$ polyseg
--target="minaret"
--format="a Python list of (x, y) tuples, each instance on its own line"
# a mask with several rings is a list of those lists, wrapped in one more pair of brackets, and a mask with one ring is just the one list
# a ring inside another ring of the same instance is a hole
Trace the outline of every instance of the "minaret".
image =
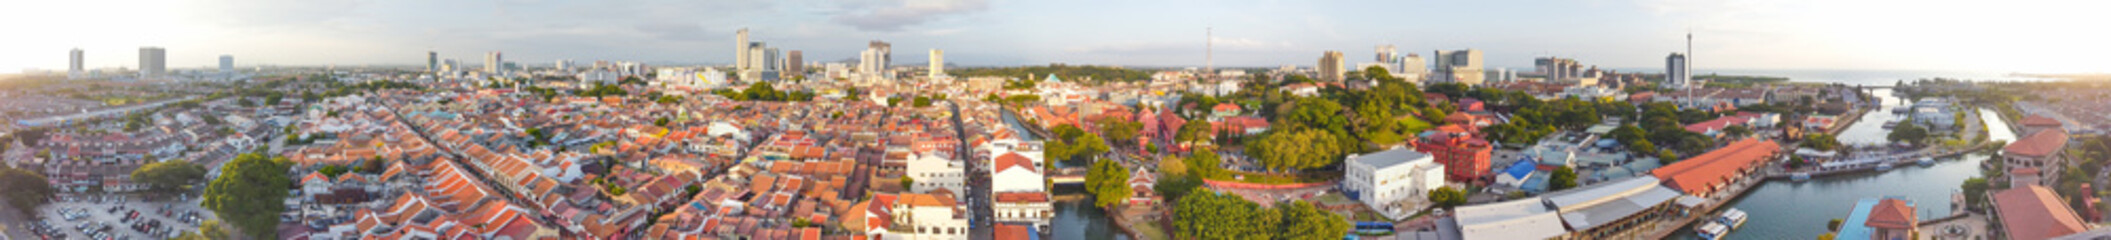
[(1206, 64), (1204, 76), (1214, 76), (1215, 72), (1213, 68), (1213, 28), (1206, 28)]
[(1683, 80), (1687, 82), (1682, 83), (1682, 85), (1692, 85), (1692, 70), (1694, 56), (1692, 49), (1692, 34), (1689, 28), (1686, 41), (1686, 55), (1685, 64), (1683, 67), (1685, 71), (1681, 71), (1684, 76)]

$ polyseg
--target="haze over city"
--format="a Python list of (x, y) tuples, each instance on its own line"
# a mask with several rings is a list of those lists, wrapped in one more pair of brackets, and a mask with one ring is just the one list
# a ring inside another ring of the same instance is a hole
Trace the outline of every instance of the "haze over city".
[[(804, 50), (810, 62), (855, 59), (867, 40), (885, 40), (902, 49), (944, 48), (952, 65), (1003, 66), (1055, 63), (1142, 66), (1203, 66), (1205, 29), (1215, 29), (1216, 65), (1246, 67), (1309, 66), (1316, 52), (1335, 50), (1364, 55), (1375, 45), (1395, 44), (1403, 53), (1430, 54), (1430, 50), (1471, 48), (1485, 51), (1489, 67), (1529, 68), (1534, 57), (1559, 56), (1615, 68), (1660, 68), (1665, 54), (1681, 50), (1684, 34), (1693, 33), (1697, 69), (1855, 69), (2059, 73), (2111, 71), (2101, 56), (2111, 55), (2098, 15), (2111, 1), (1832, 1), (1826, 0), (1740, 1), (1611, 0), (1585, 1), (1048, 1), (963, 0), (629, 1), (422, 1), (400, 0), (301, 2), (246, 0), (194, 0), (160, 1), (84, 0), (15, 2), (0, 11), (0, 21), (17, 36), (0, 45), (0, 74), (32, 69), (64, 70), (68, 49), (82, 48), (88, 68), (135, 67), (138, 47), (154, 46), (168, 49), (168, 65), (175, 68), (210, 67), (220, 55), (235, 55), (238, 65), (421, 65), (426, 51), (437, 51), (445, 58), (471, 59), (494, 50), (531, 65), (559, 60), (620, 60), (678, 64), (731, 64), (733, 31), (752, 28), (754, 39), (776, 47)], [(922, 59), (922, 51), (904, 51), (904, 59)]]

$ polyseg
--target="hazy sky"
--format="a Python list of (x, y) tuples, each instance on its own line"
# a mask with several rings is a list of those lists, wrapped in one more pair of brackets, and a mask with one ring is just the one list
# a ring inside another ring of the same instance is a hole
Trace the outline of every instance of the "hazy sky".
[(1680, 50), (1686, 31), (1694, 32), (1697, 69), (1888, 69), (2057, 72), (2111, 72), (2111, 21), (2101, 17), (2111, 1), (1779, 0), (1604, 0), (1558, 1), (1488, 0), (1271, 1), (1001, 0), (537, 0), (456, 1), (452, 0), (34, 0), (7, 2), (0, 13), (0, 73), (31, 68), (64, 70), (68, 48), (84, 48), (88, 67), (136, 67), (139, 46), (165, 46), (171, 68), (210, 67), (220, 54), (234, 55), (237, 64), (309, 65), (422, 64), (427, 50), (474, 66), (489, 51), (503, 51), (508, 60), (542, 66), (558, 59), (728, 64), (733, 59), (733, 31), (750, 27), (752, 39), (786, 50), (804, 50), (807, 61), (849, 60), (872, 39), (892, 42), (898, 64), (923, 63), (929, 48), (945, 49), (949, 63), (972, 66), (1061, 63), (1157, 66), (1202, 66), (1206, 28), (1214, 27), (1218, 66), (1312, 66), (1324, 50), (1344, 51), (1352, 64), (1371, 61), (1374, 45), (1393, 44), (1404, 53), (1427, 54), (1434, 49), (1483, 49), (1488, 67), (1528, 68), (1532, 57), (1553, 55), (1574, 58), (1589, 64), (1615, 68), (1662, 67), (1665, 54)]

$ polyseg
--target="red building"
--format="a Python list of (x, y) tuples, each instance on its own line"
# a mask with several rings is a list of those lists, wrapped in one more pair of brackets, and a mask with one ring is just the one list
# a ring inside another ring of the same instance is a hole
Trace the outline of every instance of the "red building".
[(1449, 124), (1426, 131), (1416, 140), (1412, 143), (1417, 150), (1431, 154), (1436, 162), (1445, 166), (1447, 179), (1454, 182), (1476, 183), (1490, 172), (1491, 145), (1479, 136), (1478, 132), (1462, 125), (1456, 124)]

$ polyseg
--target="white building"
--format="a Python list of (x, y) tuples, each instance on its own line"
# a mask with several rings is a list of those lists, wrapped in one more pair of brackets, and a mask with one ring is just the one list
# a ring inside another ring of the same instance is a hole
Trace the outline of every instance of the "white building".
[(84, 69), (83, 59), (84, 53), (82, 49), (76, 48), (69, 51), (69, 71), (68, 73), (69, 79), (77, 79), (83, 77)]
[(1455, 218), (1461, 239), (1549, 239), (1566, 235), (1567, 231), (1559, 212), (1545, 204), (1542, 198), (1526, 198), (1513, 201), (1455, 207)]
[(932, 49), (930, 50), (927, 76), (929, 79), (936, 80), (941, 79), (947, 76), (944, 70), (943, 50), (937, 49)]
[(1442, 187), (1444, 183), (1444, 167), (1436, 163), (1431, 155), (1405, 148), (1396, 148), (1389, 150), (1367, 154), (1353, 154), (1348, 157), (1346, 167), (1347, 171), (1341, 184), (1344, 191), (1378, 211), (1394, 219), (1406, 216), (1411, 209), (1397, 207), (1394, 203), (1407, 199), (1421, 198), (1430, 190)]
[(221, 55), (218, 59), (218, 67), (220, 73), (231, 73), (235, 70), (233, 70), (234, 61), (232, 55)]
[(946, 189), (958, 198), (965, 197), (964, 186), (965, 171), (963, 162), (955, 160), (942, 152), (934, 152), (919, 154), (910, 157), (906, 167), (906, 177), (912, 178), (914, 182), (910, 190), (916, 193), (928, 193), (941, 189)]
[(164, 48), (156, 47), (142, 47), (139, 51), (139, 69), (138, 74), (141, 78), (162, 76), (167, 73), (166, 62), (166, 52)]
[(966, 217), (967, 212), (959, 208), (956, 201), (928, 194), (902, 194), (894, 204), (892, 215), (892, 221), (896, 227), (890, 230), (889, 234), (885, 234), (882, 239), (922, 240), (927, 239), (968, 239), (969, 224)]

